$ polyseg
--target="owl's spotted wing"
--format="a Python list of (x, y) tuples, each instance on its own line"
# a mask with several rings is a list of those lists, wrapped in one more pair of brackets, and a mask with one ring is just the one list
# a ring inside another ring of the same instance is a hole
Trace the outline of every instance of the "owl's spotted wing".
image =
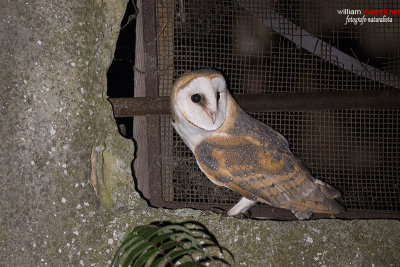
[(215, 183), (221, 186), (226, 186), (239, 193), (247, 199), (264, 202), (273, 206), (299, 211), (307, 211), (336, 214), (342, 210), (341, 206), (332, 199), (338, 196), (338, 191), (322, 182), (313, 178), (306, 167), (289, 150), (286, 139), (272, 129), (247, 115), (242, 115), (240, 122), (235, 122), (235, 127), (228, 133), (214, 133), (195, 148), (195, 155), (198, 163), (203, 172)]

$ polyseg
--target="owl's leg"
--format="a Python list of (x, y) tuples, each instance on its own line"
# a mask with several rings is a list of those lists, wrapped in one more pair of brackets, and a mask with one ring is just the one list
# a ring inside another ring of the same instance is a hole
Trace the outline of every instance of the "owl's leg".
[(230, 216), (234, 216), (240, 214), (238, 213), (243, 213), (245, 212), (253, 206), (257, 201), (250, 200), (244, 197), (242, 197), (238, 203), (228, 211), (228, 215)]

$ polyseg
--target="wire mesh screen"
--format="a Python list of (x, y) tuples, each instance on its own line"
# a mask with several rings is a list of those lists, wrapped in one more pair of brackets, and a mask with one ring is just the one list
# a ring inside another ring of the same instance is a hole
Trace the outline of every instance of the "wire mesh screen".
[[(398, 89), (400, 85), (400, 50), (398, 44), (400, 40), (400, 18), (389, 11), (398, 9), (398, 1), (375, 1), (371, 0), (357, 1), (274, 1), (253, 0), (221, 1), (170, 0), (166, 1), (156, 1), (158, 79), (160, 96), (169, 96), (173, 80), (189, 70), (207, 67), (219, 70), (227, 76), (230, 89), (233, 95), (242, 94), (326, 91), (357, 91)], [(307, 164), (314, 176), (340, 189), (343, 194), (340, 202), (349, 209), (393, 211), (400, 212), (400, 108), (364, 109), (305, 111), (291, 111), (259, 112), (251, 115), (282, 133), (290, 142), (292, 151)], [(201, 173), (192, 154), (172, 128), (169, 115), (161, 115), (162, 199), (166, 202), (182, 203), (196, 208), (196, 203), (204, 203), (216, 206), (220, 204), (233, 204), (241, 197), (230, 190), (215, 186)], [(392, 18), (391, 22), (375, 22), (353, 23), (350, 18)], [(350, 14), (380, 9), (389, 14)]]

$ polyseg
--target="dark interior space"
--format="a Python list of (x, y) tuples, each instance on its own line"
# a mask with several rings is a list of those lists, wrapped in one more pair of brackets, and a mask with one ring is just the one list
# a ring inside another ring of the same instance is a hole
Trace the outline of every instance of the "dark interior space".
[[(135, 43), (135, 34), (136, 20), (135, 20), (137, 12), (133, 1), (128, 1), (127, 8), (124, 17), (121, 23), (121, 27), (117, 43), (113, 61), (107, 72), (108, 87), (107, 94), (110, 98), (120, 98), (133, 97), (134, 89), (134, 75)], [(115, 118), (120, 132), (124, 137), (131, 139), (133, 138), (133, 117), (127, 117), (125, 118)]]

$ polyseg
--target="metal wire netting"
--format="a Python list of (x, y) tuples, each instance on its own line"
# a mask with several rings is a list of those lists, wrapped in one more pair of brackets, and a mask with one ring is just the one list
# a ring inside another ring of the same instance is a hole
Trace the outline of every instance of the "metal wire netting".
[[(220, 70), (228, 77), (229, 86), (233, 94), (277, 93), (284, 92), (389, 90), (399, 85), (400, 61), (398, 43), (400, 39), (400, 19), (394, 16), (392, 23), (367, 23), (363, 25), (344, 25), (346, 16), (338, 14), (338, 10), (348, 9), (361, 10), (368, 8), (397, 9), (397, 1), (304, 1), (193, 1), (178, 0), (174, 1), (157, 1), (156, 7), (157, 29), (158, 76), (160, 96), (169, 96), (173, 80), (189, 70), (208, 67)], [(304, 161), (316, 177), (333, 185), (343, 192), (342, 203), (349, 209), (400, 211), (400, 109), (382, 109), (261, 112), (252, 115), (282, 133), (290, 141), (292, 151)], [(235, 192), (214, 185), (201, 173), (192, 154), (174, 131), (167, 115), (161, 117), (163, 200), (167, 202), (190, 203), (233, 204), (239, 197)], [(348, 67), (338, 50), (353, 58), (358, 63)], [(302, 41), (316, 41), (316, 48), (310, 51)], [(306, 33), (314, 39), (296, 39), (295, 37)]]

